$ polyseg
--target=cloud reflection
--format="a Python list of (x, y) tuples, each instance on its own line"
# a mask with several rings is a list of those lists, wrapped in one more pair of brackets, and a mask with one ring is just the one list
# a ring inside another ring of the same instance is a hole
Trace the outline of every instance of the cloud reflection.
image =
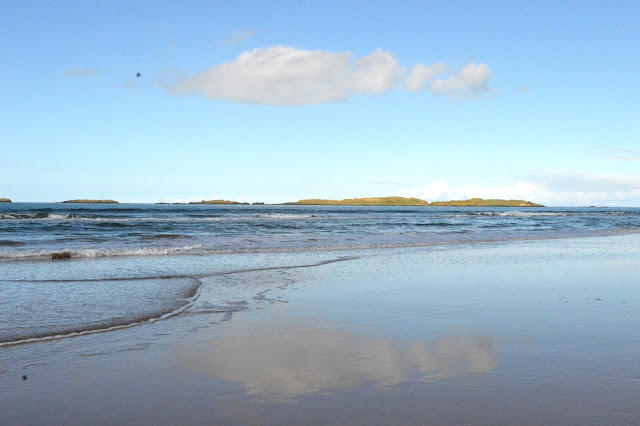
[(380, 387), (391, 385), (416, 377), (426, 380), (434, 380), (451, 377), (467, 373), (488, 373), (496, 367), (496, 359), (491, 338), (478, 336), (455, 336), (439, 338), (429, 342), (419, 340), (409, 344), (400, 345), (387, 338), (358, 336), (342, 329), (328, 328), (319, 329), (317, 324), (306, 327), (286, 328), (276, 327), (264, 328), (248, 335), (219, 336), (207, 343), (207, 349), (183, 354), (184, 362), (217, 379), (243, 385), (248, 393), (273, 398), (289, 398), (305, 394), (349, 388), (368, 382)]

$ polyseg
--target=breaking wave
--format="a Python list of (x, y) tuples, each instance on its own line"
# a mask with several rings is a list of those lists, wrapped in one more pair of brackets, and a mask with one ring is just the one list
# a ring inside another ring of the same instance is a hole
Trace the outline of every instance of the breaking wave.
[(476, 216), (491, 216), (514, 217), (525, 217), (548, 216), (569, 216), (569, 213), (565, 212), (541, 212), (535, 211), (527, 212), (517, 211), (493, 212), (474, 212), (469, 215)]
[(580, 232), (572, 231), (568, 232), (556, 228), (535, 234), (514, 232), (496, 235), (492, 233), (475, 233), (467, 229), (456, 229), (444, 232), (433, 232), (422, 234), (369, 235), (365, 238), (361, 237), (288, 239), (264, 239), (260, 240), (244, 239), (242, 244), (238, 241), (212, 246), (197, 244), (185, 246), (163, 247), (99, 248), (47, 250), (0, 250), (0, 260), (50, 260), (53, 253), (68, 252), (71, 258), (92, 258), (126, 256), (202, 255), (211, 254), (308, 252), (374, 249), (388, 248), (415, 247), (473, 243), (521, 241), (621, 235), (640, 232), (640, 226), (621, 229), (589, 230)]

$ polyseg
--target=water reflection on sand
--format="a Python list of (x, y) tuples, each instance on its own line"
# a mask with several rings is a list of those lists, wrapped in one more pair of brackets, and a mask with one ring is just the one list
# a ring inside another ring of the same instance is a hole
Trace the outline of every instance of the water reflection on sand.
[[(244, 262), (254, 270), (205, 278), (200, 296), (191, 309), (169, 320), (113, 332), (0, 349), (0, 424), (77, 424), (109, 422), (135, 424), (640, 424), (640, 370), (638, 333), (640, 290), (640, 234), (611, 238), (564, 240), (392, 250), (357, 253), (358, 259), (312, 267), (276, 270), (267, 267), (271, 264), (309, 265), (340, 256), (332, 252), (314, 260), (311, 254), (258, 257), (230, 256), (226, 258), (193, 258), (191, 270), (206, 271), (208, 262), (221, 271)], [(187, 259), (174, 259), (176, 265), (186, 265)]]
[(344, 329), (325, 324), (298, 323), (293, 326), (247, 329), (241, 334), (219, 336), (192, 350), (182, 353), (182, 362), (216, 379), (243, 385), (247, 393), (275, 399), (289, 398), (306, 394), (352, 388), (365, 383), (378, 387), (395, 385), (409, 379), (427, 381), (444, 379), (465, 374), (479, 374), (491, 372), (497, 364), (492, 337), (472, 335), (456, 335), (432, 339), (417, 339), (408, 344), (401, 344), (387, 338), (356, 335)]

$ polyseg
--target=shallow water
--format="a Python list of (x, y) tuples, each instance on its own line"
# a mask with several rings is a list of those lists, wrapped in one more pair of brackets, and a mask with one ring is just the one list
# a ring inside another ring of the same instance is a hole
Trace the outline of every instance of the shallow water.
[(209, 292), (214, 291), (209, 297), (210, 304), (222, 306), (231, 293), (236, 292), (245, 298), (259, 291), (261, 283), (248, 283), (239, 290), (237, 285), (227, 285), (223, 277), (244, 272), (297, 267), (307, 267), (345, 260), (351, 257), (311, 252), (301, 253), (293, 260), (281, 253), (194, 255), (84, 259), (61, 262), (16, 262), (3, 265), (6, 274), (14, 278), (0, 280), (0, 347), (10, 345), (110, 330), (167, 318), (181, 312), (198, 298), (202, 287), (214, 279), (222, 283), (210, 284)]
[(124, 325), (145, 322), (175, 312), (190, 302), (197, 293), (201, 283), (197, 278), (170, 278), (162, 279), (76, 281), (54, 281), (36, 282), (22, 281), (2, 283), (2, 302), (0, 302), (0, 345), (18, 341), (27, 341), (31, 339), (42, 339), (97, 330), (105, 330)]

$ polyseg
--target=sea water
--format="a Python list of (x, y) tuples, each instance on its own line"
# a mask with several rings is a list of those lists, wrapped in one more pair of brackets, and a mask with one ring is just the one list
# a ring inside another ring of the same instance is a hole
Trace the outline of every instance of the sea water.
[[(203, 285), (218, 285), (210, 294), (220, 295), (220, 304), (211, 309), (238, 309), (238, 305), (223, 307), (223, 301), (235, 292), (261, 292), (260, 282), (234, 288), (225, 287), (224, 280), (214, 279), (241, 271), (313, 265), (342, 260), (376, 249), (391, 247), (437, 247), (442, 245), (556, 238), (576, 238), (640, 232), (640, 208), (518, 208), (428, 207), (294, 206), (222, 205), (80, 204), (13, 203), (0, 205), (0, 346), (5, 346), (112, 330), (167, 318), (182, 313), (198, 298)], [(52, 260), (52, 253), (69, 252), (70, 260)]]

